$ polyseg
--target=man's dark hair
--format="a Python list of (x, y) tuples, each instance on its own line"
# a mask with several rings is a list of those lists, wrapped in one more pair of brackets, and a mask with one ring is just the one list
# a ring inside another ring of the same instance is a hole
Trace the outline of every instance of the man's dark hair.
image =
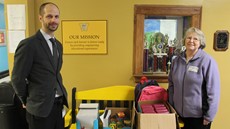
[(48, 2), (44, 3), (40, 6), (39, 11), (39, 15), (43, 15), (44, 13), (44, 9), (46, 5), (51, 4), (55, 6), (59, 9), (57, 5), (51, 2)]

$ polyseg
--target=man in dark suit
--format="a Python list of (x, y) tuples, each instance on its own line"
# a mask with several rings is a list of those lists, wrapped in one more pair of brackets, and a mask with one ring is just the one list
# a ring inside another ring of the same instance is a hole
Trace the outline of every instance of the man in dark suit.
[(58, 29), (59, 21), (59, 9), (56, 4), (49, 2), (41, 5), (39, 12), (39, 19), (41, 23), (42, 27), (36, 34), (32, 36), (21, 41), (18, 46), (15, 53), (14, 60), (14, 65), (12, 73), (12, 83), (17, 95), (23, 104), (23, 107), (26, 108), (26, 118), (30, 129), (64, 129), (64, 118), (62, 117), (62, 113), (63, 105), (66, 105), (68, 108), (67, 99), (67, 93), (65, 87), (63, 86), (61, 73), (60, 72), (62, 65), (62, 59), (63, 49), (61, 44), (57, 39), (55, 42), (54, 33)]

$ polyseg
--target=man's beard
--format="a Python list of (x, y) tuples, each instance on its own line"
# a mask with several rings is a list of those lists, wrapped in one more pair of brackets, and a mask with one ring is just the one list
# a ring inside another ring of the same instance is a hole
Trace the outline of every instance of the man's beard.
[(52, 32), (56, 31), (58, 28), (58, 24), (54, 29), (54, 26), (53, 28), (51, 24), (48, 24), (47, 27), (48, 30)]

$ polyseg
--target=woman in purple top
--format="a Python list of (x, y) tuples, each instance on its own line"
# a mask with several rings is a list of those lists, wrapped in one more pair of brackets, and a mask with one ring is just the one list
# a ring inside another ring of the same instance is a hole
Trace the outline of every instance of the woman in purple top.
[(192, 27), (186, 31), (185, 36), (183, 41), (186, 48), (186, 50), (177, 56), (172, 62), (171, 70), (169, 76), (169, 85), (168, 89), (169, 93), (169, 102), (175, 109), (185, 124), (183, 129), (211, 129), (211, 123), (215, 116), (218, 109), (220, 94), (220, 80), (218, 68), (217, 64), (213, 58), (205, 52), (203, 50), (206, 44), (204, 35), (202, 31), (196, 28)]

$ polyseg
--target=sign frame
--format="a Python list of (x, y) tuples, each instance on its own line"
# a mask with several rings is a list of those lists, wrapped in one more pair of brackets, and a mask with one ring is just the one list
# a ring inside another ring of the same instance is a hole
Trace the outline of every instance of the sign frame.
[(215, 51), (226, 51), (228, 49), (229, 41), (229, 32), (226, 30), (217, 30), (214, 34), (214, 43), (213, 47)]
[(63, 54), (81, 54), (85, 55), (90, 54), (97, 54), (101, 55), (106, 54), (108, 53), (107, 32), (107, 20), (62, 20), (62, 40), (63, 50)]

